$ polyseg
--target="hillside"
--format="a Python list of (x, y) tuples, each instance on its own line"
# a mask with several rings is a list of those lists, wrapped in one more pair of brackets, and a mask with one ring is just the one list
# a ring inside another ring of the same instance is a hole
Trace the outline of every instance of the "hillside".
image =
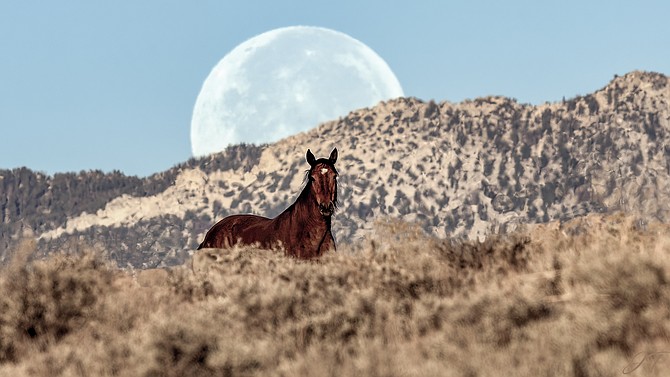
[(613, 79), (607, 86), (591, 94), (556, 103), (532, 106), (501, 97), (480, 98), (455, 104), (427, 102), (405, 97), (353, 112), (347, 116), (270, 145), (233, 147), (218, 155), (188, 162), (146, 179), (90, 172), (49, 177), (25, 169), (0, 172), (1, 255), (23, 235), (39, 237), (38, 249), (42, 255), (83, 240), (99, 249), (113, 250), (112, 258), (121, 266), (151, 267), (183, 263), (213, 222), (231, 213), (250, 212), (273, 217), (291, 203), (300, 191), (305, 167), (304, 154), (308, 147), (320, 157), (336, 146), (340, 152), (340, 207), (333, 221), (337, 242), (360, 240), (371, 232), (373, 219), (390, 217), (418, 223), (426, 232), (439, 237), (479, 239), (490, 233), (507, 232), (520, 225), (565, 220), (586, 214), (624, 211), (636, 217), (641, 225), (653, 220), (670, 222), (670, 88), (667, 77), (658, 73), (635, 72)]

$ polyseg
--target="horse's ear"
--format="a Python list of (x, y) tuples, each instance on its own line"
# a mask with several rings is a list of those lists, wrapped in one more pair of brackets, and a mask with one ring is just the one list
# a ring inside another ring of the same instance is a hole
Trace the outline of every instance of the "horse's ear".
[(310, 149), (309, 148), (306, 154), (306, 159), (308, 163), (310, 166), (314, 166), (316, 159), (314, 155), (312, 153)]
[(330, 163), (334, 165), (337, 160), (338, 156), (338, 153), (337, 148), (334, 148), (331, 153), (329, 159)]

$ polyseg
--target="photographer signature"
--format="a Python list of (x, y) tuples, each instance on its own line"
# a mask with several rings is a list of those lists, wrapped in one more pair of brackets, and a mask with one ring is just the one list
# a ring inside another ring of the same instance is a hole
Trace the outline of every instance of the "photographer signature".
[(670, 350), (665, 352), (652, 352), (648, 353), (644, 352), (641, 352), (633, 356), (632, 360), (623, 368), (622, 373), (625, 374), (629, 374), (635, 371), (639, 368), (645, 363), (652, 363), (650, 368), (654, 368), (661, 356), (668, 355), (670, 356)]

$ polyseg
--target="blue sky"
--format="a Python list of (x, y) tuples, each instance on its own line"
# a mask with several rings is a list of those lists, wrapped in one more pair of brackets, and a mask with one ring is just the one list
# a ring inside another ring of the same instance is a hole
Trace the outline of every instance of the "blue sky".
[(319, 26), (341, 31), (365, 43), (385, 59), (398, 78), (407, 96), (453, 102), (488, 95), (502, 95), (535, 104), (591, 92), (605, 86), (614, 76), (638, 69), (670, 74), (670, 2), (666, 1), (397, 1), (167, 1), (121, 1), (107, 2), (75, 1), (44, 2), (39, 1), (0, 1), (0, 168), (26, 167), (48, 173), (94, 169), (144, 176), (169, 168), (190, 158), (190, 122), (195, 99), (210, 70), (225, 54), (247, 39), (271, 29), (294, 25)]

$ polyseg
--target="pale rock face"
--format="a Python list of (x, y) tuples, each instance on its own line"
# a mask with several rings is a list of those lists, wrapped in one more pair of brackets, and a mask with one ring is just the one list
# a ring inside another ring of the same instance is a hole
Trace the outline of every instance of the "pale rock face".
[[(333, 227), (337, 241), (355, 240), (367, 234), (376, 218), (392, 217), (420, 223), (426, 231), (440, 237), (481, 238), (490, 233), (508, 231), (523, 223), (537, 223), (570, 218), (592, 212), (626, 211), (647, 218), (670, 221), (670, 88), (665, 75), (634, 72), (613, 80), (609, 85), (593, 94), (558, 103), (530, 106), (500, 97), (488, 97), (458, 103), (426, 103), (410, 98), (381, 102), (376, 107), (357, 110), (344, 117), (266, 146), (257, 165), (250, 169), (220, 170), (206, 173), (199, 169), (182, 169), (173, 186), (160, 193), (145, 197), (122, 196), (114, 199), (95, 214), (82, 213), (62, 226), (40, 235), (47, 240), (97, 227), (130, 227), (168, 214), (183, 219), (187, 212), (207, 218), (210, 226), (224, 213), (250, 212), (273, 217), (294, 201), (302, 187), (306, 168), (305, 153), (309, 147), (317, 157), (324, 157), (336, 146), (341, 154), (337, 162), (340, 206), (334, 217)], [(185, 249), (208, 230), (201, 224), (198, 229), (186, 229), (197, 235), (184, 242)]]

